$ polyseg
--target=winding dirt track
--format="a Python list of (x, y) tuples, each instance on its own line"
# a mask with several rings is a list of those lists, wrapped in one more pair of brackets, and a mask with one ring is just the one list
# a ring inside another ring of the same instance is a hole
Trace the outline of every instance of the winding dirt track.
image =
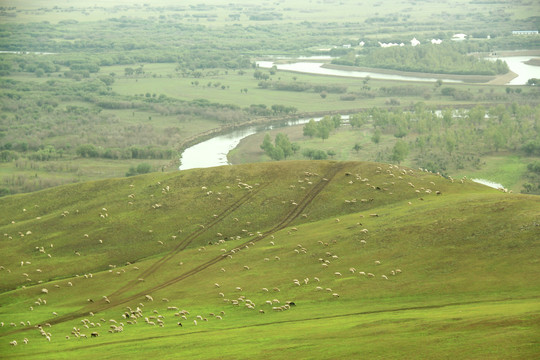
[[(158, 260), (140, 274), (139, 278), (144, 278), (156, 272), (161, 267), (177, 254), (191, 244), (196, 239), (202, 235), (211, 228), (220, 222), (235, 211), (268, 185), (269, 184), (265, 184), (247, 193), (233, 204), (221, 212), (217, 217), (213, 218), (211, 222), (198, 229), (190, 234), (176, 245), (174, 249)], [(139, 282), (136, 279), (127, 283), (113, 293), (108, 296), (110, 297), (118, 297)]]
[[(79, 317), (88, 315), (91, 311), (95, 314), (100, 312), (134, 300), (141, 300), (145, 295), (165, 288), (194, 275), (227, 258), (228, 255), (232, 255), (232, 250), (219, 256), (214, 257), (176, 277), (128, 296), (120, 297), (128, 290), (131, 285), (125, 285), (121, 288), (111, 295), (110, 303), (98, 304), (91, 304), (76, 311), (44, 321), (52, 324), (56, 324), (75, 319)], [(285, 228), (301, 215), (317, 196), (332, 180), (345, 165), (342, 163), (335, 163), (328, 171), (305, 195), (291, 211), (287, 213), (285, 217), (272, 228), (254, 239), (245, 242), (236, 248), (242, 248), (252, 242), (259, 242), (274, 233)], [(153, 273), (180, 251), (184, 249), (194, 240), (210, 228), (222, 220), (237, 209), (258, 192), (252, 191), (244, 196), (231, 206), (225, 210), (215, 219), (202, 229), (195, 231), (178, 244), (175, 248), (145, 271), (146, 276)], [(34, 328), (22, 328), (6, 334), (5, 335), (16, 333), (32, 329)]]

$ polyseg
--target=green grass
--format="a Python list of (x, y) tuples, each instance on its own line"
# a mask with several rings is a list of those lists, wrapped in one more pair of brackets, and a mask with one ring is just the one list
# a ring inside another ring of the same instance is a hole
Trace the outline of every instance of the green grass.
[[(135, 17), (151, 17), (156, 18), (162, 15), (168, 16), (177, 13), (188, 17), (183, 21), (203, 24), (207, 26), (221, 26), (233, 23), (240, 23), (244, 25), (255, 25), (262, 22), (248, 20), (248, 14), (253, 12), (270, 11), (283, 13), (283, 20), (272, 23), (287, 22), (297, 23), (307, 20), (317, 23), (336, 22), (363, 22), (371, 17), (383, 14), (396, 14), (395, 22), (403, 26), (414, 21), (421, 22), (432, 21), (434, 17), (440, 18), (441, 13), (447, 14), (467, 16), (465, 9), (476, 12), (485, 9), (478, 4), (470, 4), (469, 0), (456, 3), (445, 2), (439, 3), (423, 3), (417, 11), (413, 11), (413, 3), (407, 2), (388, 4), (377, 2), (368, 2), (359, 7), (357, 2), (349, 1), (333, 2), (330, 7), (326, 2), (316, 3), (306, 0), (289, 3), (274, 4), (259, 2), (252, 4), (243, 4), (240, 10), (232, 8), (229, 1), (223, 0), (205, 1), (207, 8), (202, 11), (190, 8), (190, 5), (201, 5), (195, 1), (186, 2), (181, 4), (170, 0), (164, 0), (146, 5), (138, 4), (123, 0), (116, 0), (112, 3), (107, 1), (96, 1), (90, 6), (73, 7), (69, 1), (61, 0), (56, 0), (52, 2), (20, 1), (5, 0), (5, 6), (15, 6), (19, 11), (16, 17), (6, 17), (6, 21), (14, 22), (39, 21), (45, 18), (52, 22), (63, 20), (93, 21), (105, 18), (126, 16)], [(527, 7), (522, 4), (506, 11), (521, 17), (528, 17)], [(208, 14), (215, 15), (212, 22), (203, 19), (189, 18), (200, 14)], [(230, 21), (229, 14), (241, 14), (240, 21), (234, 22)], [(399, 14), (413, 16), (408, 22), (398, 20)], [(170, 6), (180, 7), (183, 11), (171, 11)], [(491, 4), (492, 8), (503, 7), (504, 4)], [(416, 33), (409, 30), (411, 37)]]
[(470, 178), (475, 178), (488, 179), (494, 182), (499, 183), (510, 189), (520, 189), (523, 182), (523, 175), (527, 173), (527, 164), (534, 160), (526, 157), (522, 157), (509, 154), (507, 155), (503, 154), (499, 155), (495, 154), (494, 155), (485, 157), (485, 165), (482, 169), (475, 171), (462, 171), (455, 174), (458, 176), (467, 176)]
[[(0, 243), (2, 272), (0, 302), (0, 320), (6, 323), (0, 330), (0, 348), (5, 358), (121, 357), (141, 358), (151, 356), (211, 359), (298, 358), (447, 358), (450, 352), (457, 358), (531, 358), (538, 354), (538, 284), (536, 277), (538, 262), (538, 197), (502, 193), (468, 181), (452, 183), (437, 176), (376, 163), (295, 161), (201, 169), (79, 184), (0, 199), (1, 232), (6, 234)], [(32, 327), (22, 328), (18, 322), (52, 323), (50, 344)], [(121, 317), (127, 305), (134, 309), (143, 302), (143, 317), (131, 326)], [(255, 311), (223, 301), (220, 291), (229, 301), (243, 295), (257, 305)], [(145, 325), (144, 316), (163, 315), (164, 327)], [(70, 333), (74, 326), (89, 336), (92, 331), (100, 332), (99, 338), (77, 339)], [(110, 319), (125, 323), (123, 333), (109, 334)], [(186, 249), (172, 254), (174, 246), (200, 232)], [(287, 300), (297, 303), (289, 311), (275, 312), (271, 307), (283, 305)], [(168, 305), (190, 311), (186, 321), (175, 315)], [(199, 272), (189, 272), (212, 259), (223, 259)], [(103, 326), (86, 329), (80, 321), (85, 318)], [(167, 259), (154, 273), (143, 275), (161, 259)], [(33, 304), (39, 297), (47, 300), (46, 306)], [(428, 188), (441, 191), (441, 196), (424, 192)], [(265, 300), (280, 299), (280, 304), (266, 305)], [(210, 316), (224, 311), (223, 321)], [(15, 338), (20, 344), (15, 348), (7, 344)], [(376, 274), (373, 278), (358, 274), (362, 271)], [(148, 293), (154, 297), (153, 303), (143, 300)], [(197, 314), (208, 319), (194, 324)], [(52, 258), (34, 249), (41, 246)], [(103, 301), (104, 294), (113, 302), (109, 305)], [(326, 269), (319, 258), (330, 261)], [(20, 261), (32, 262), (21, 267)]]
[[(244, 74), (240, 75), (234, 70), (218, 69), (203, 71), (204, 76), (200, 78), (184, 77), (174, 71), (175, 64), (145, 64), (143, 77), (125, 77), (124, 72), (125, 66), (102, 67), (99, 73), (104, 75), (112, 73), (116, 74), (117, 79), (111, 88), (120, 95), (162, 94), (175, 98), (189, 101), (197, 99), (208, 99), (215, 103), (232, 104), (244, 108), (254, 104), (264, 104), (270, 107), (275, 104), (297, 107), (299, 112), (337, 111), (343, 111), (381, 106), (386, 106), (387, 97), (381, 96), (361, 98), (351, 101), (345, 101), (340, 98), (342, 94), (329, 94), (323, 100), (318, 93), (311, 91), (300, 92), (290, 91), (280, 91), (258, 87), (259, 80), (253, 78), (253, 70), (245, 70)], [(347, 87), (347, 93), (362, 93), (363, 79), (300, 73), (278, 70), (271, 80), (286, 82), (304, 82), (314, 85), (337, 85)], [(459, 105), (468, 103), (453, 100), (434, 92), (434, 84), (423, 82), (410, 82), (370, 79), (369, 86), (374, 89), (407, 85), (423, 88), (423, 93), (433, 94), (428, 100), (423, 96), (409, 96), (400, 98), (402, 105), (424, 102), (429, 106)], [(451, 86), (461, 90), (470, 90), (473, 94), (492, 91), (496, 94), (505, 92), (503, 88), (484, 84), (452, 84)], [(248, 89), (248, 93), (241, 93), (241, 89)], [(219, 75), (209, 74), (216, 71)], [(215, 87), (216, 82), (221, 86)], [(221, 85), (227, 86), (222, 90)], [(266, 68), (260, 71), (267, 72)], [(194, 86), (195, 81), (200, 83)], [(208, 87), (208, 82), (213, 85)]]
[[(366, 160), (373, 161), (381, 158), (391, 150), (397, 139), (391, 135), (383, 135), (379, 144), (373, 143), (371, 139), (372, 135), (372, 130), (366, 127), (361, 130), (353, 130), (348, 126), (343, 126), (332, 133), (328, 139), (312, 138), (303, 136), (303, 125), (284, 128), (277, 128), (270, 131), (257, 133), (242, 139), (238, 146), (228, 153), (228, 161), (235, 164), (272, 161), (263, 151), (260, 146), (266, 133), (270, 134), (273, 140), (278, 133), (285, 133), (291, 142), (299, 144), (301, 149), (289, 158), (293, 160), (306, 159), (302, 153), (302, 149), (320, 149), (324, 151), (333, 151), (337, 154), (333, 158), (340, 161), (362, 161)], [(506, 188), (516, 192), (521, 191), (527, 172), (527, 165), (536, 159), (532, 157), (526, 157), (500, 151), (500, 153), (490, 153), (480, 156), (482, 166), (478, 169), (472, 166), (468, 166), (464, 169), (449, 169), (447, 174), (457, 179), (465, 176), (469, 178), (479, 178), (502, 184)], [(414, 168), (414, 153), (412, 149), (403, 164)], [(362, 147), (357, 153), (353, 148), (358, 143)], [(414, 141), (414, 136), (407, 136), (406, 141)]]

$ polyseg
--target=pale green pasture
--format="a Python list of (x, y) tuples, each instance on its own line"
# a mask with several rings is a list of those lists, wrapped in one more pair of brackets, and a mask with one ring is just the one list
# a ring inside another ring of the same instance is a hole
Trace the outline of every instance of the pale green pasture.
[[(300, 0), (292, 2), (273, 3), (262, 1), (232, 7), (228, 0), (217, 0), (205, 1), (203, 6), (197, 9), (191, 7), (201, 5), (200, 1), (191, 1), (179, 3), (171, 0), (162, 0), (139, 4), (124, 0), (107, 1), (101, 0), (86, 4), (74, 4), (68, 0), (42, 1), (22, 1), (7, 0), (2, 3), (7, 7), (15, 6), (18, 11), (7, 11), (17, 16), (5, 16), (7, 22), (35, 22), (44, 21), (57, 22), (62, 20), (93, 21), (115, 17), (155, 18), (173, 16), (183, 17), (183, 22), (212, 26), (235, 23), (249, 25), (265, 24), (269, 21), (251, 21), (249, 15), (255, 13), (274, 12), (283, 14), (282, 20), (273, 20), (269, 23), (310, 21), (315, 22), (362, 22), (371, 17), (393, 14), (397, 23), (406, 24), (401, 18), (405, 15), (410, 15), (409, 23), (413, 21), (423, 22), (432, 20), (445, 14), (463, 14), (482, 11), (486, 8), (478, 4), (471, 5), (469, 1), (453, 2), (423, 2), (420, 9), (416, 3), (404, 1), (388, 3), (372, 0), (360, 4), (351, 0), (330, 2), (316, 2), (309, 0)], [(506, 4), (490, 4), (490, 8), (501, 8)], [(239, 21), (232, 21), (229, 15), (240, 15)], [(209, 20), (204, 17), (196, 18), (201, 15), (210, 16)], [(518, 12), (513, 7), (511, 12)]]
[[(242, 140), (238, 146), (229, 153), (228, 160), (235, 164), (264, 161), (270, 161), (270, 159), (260, 148), (266, 133), (270, 134), (273, 140), (278, 133), (286, 133), (291, 142), (295, 142), (301, 145), (301, 150), (290, 159), (305, 159), (301, 152), (305, 149), (320, 149), (325, 151), (332, 150), (337, 154), (333, 157), (337, 160), (350, 161), (373, 161), (377, 153), (385, 149), (392, 147), (396, 140), (393, 136), (382, 135), (380, 143), (376, 144), (371, 141), (372, 132), (365, 129), (353, 129), (349, 126), (345, 126), (333, 131), (328, 139), (324, 140), (317, 138), (311, 138), (303, 136), (303, 125), (290, 127), (273, 129), (273, 130), (252, 135)], [(358, 153), (352, 148), (358, 143), (361, 147)]]
[[(406, 310), (376, 314), (351, 313), (334, 316), (325, 316), (324, 312), (314, 318), (288, 319), (290, 314), (277, 314), (262, 315), (257, 323), (245, 324), (239, 319), (220, 323), (216, 320), (197, 326), (166, 328), (129, 329), (109, 339), (69, 340), (59, 339), (49, 344), (33, 344), (11, 351), (10, 355), (22, 356), (38, 353), (40, 358), (70, 358), (75, 352), (83, 357), (99, 352), (101, 358), (110, 359), (125, 356), (136, 358), (155, 356), (162, 358), (173, 358), (177, 357), (205, 359), (249, 359), (258, 358), (277, 359), (297, 357), (317, 359), (363, 357), (393, 359), (402, 359), (405, 354), (413, 354), (417, 357), (439, 359), (445, 359), (450, 351), (456, 359), (482, 358), (503, 359), (513, 356), (512, 347), (518, 347), (522, 358), (533, 357), (539, 352), (536, 336), (539, 306), (533, 300), (507, 301), (509, 302), (450, 306), (433, 309)], [(495, 352), (496, 347), (503, 352)]]
[[(148, 64), (143, 68), (147, 73), (146, 77), (131, 78), (120, 75), (126, 67), (105, 67), (100, 71), (106, 74), (113, 72), (117, 74), (117, 78), (112, 87), (114, 91), (122, 95), (162, 94), (175, 98), (188, 101), (198, 99), (207, 99), (213, 102), (232, 104), (242, 107), (248, 107), (253, 104), (264, 104), (270, 107), (275, 104), (295, 107), (301, 112), (332, 111), (365, 108), (376, 106), (383, 106), (387, 98), (383, 97), (378, 97), (371, 99), (359, 99), (352, 101), (344, 101), (340, 99), (341, 94), (329, 94), (323, 100), (318, 93), (311, 91), (299, 92), (262, 89), (257, 86), (259, 81), (253, 77), (253, 71), (247, 70), (242, 76), (233, 70), (228, 70), (218, 69), (220, 75), (210, 75), (199, 78), (184, 77), (174, 74), (174, 64)], [(359, 91), (363, 85), (363, 79), (358, 79), (328, 76), (320, 76), (282, 71), (278, 71), (271, 79), (275, 81), (294, 82), (306, 82), (312, 85), (335, 85), (346, 86), (349, 92)], [(394, 82), (369, 80), (376, 86), (395, 86), (401, 84)], [(420, 97), (411, 98), (411, 103), (424, 100)], [(428, 89), (433, 86), (430, 84), (420, 84)], [(221, 85), (227, 87), (222, 90)], [(209, 74), (207, 70), (202, 73)], [(247, 88), (247, 93), (242, 91)]]
[(475, 171), (470, 169), (456, 172), (456, 176), (466, 176), (469, 178), (476, 178), (483, 179), (502, 184), (506, 188), (518, 191), (523, 183), (524, 183), (523, 176), (527, 171), (527, 166), (528, 164), (538, 160), (538, 158), (521, 156), (498, 154), (487, 155), (484, 159), (485, 165), (480, 169)]

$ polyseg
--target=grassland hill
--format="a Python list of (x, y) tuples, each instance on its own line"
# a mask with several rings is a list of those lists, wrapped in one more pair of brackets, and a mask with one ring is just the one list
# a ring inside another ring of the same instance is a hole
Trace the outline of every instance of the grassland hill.
[(540, 310), (538, 272), (539, 265), (540, 205), (539, 197), (504, 193), (463, 179), (450, 180), (421, 170), (380, 163), (320, 161), (298, 161), (241, 165), (145, 175), (62, 186), (29, 194), (0, 198), (0, 322), (0, 354), (6, 359), (117, 358), (277, 359), (290, 358), (384, 358), (529, 359), (539, 356)]

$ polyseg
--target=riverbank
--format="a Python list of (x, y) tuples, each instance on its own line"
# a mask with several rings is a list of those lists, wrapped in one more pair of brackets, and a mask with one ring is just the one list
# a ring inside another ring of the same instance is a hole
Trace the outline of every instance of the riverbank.
[(536, 50), (524, 50), (504, 51), (498, 51), (495, 53), (490, 54), (489, 57), (503, 57), (524, 56), (540, 56), (540, 49)]
[[(291, 115), (275, 117), (262, 117), (256, 118), (240, 123), (218, 127), (192, 136), (185, 139), (180, 143), (176, 149), (178, 154), (182, 154), (186, 149), (190, 147), (215, 137), (229, 133), (235, 130), (256, 126), (265, 126), (278, 125), (288, 121), (305, 118), (313, 118), (322, 117), (328, 115), (333, 115), (340, 114), (340, 111), (321, 111), (317, 112), (304, 112)], [(174, 159), (166, 167), (167, 170), (178, 170), (178, 160)], [(356, 113), (365, 109), (357, 109), (347, 110), (348, 113)]]
[[(341, 65), (329, 64), (325, 64), (320, 67), (324, 68), (337, 70), (352, 71), (367, 72), (383, 74), (402, 76), (422, 78), (434, 78), (447, 79), (465, 82), (468, 83), (487, 83), (495, 80), (501, 76), (472, 75), (462, 75), (446, 74), (430, 73), (412, 72), (389, 69), (362, 67)], [(515, 77), (518, 75), (514, 73)]]
[(525, 64), (533, 66), (540, 66), (540, 59), (534, 58), (536, 59), (531, 59), (525, 62)]
[(487, 84), (492, 85), (503, 85), (507, 84), (513, 80), (514, 79), (518, 77), (518, 76), (519, 75), (514, 72), (510, 71), (504, 75), (500, 75), (496, 77), (492, 80), (488, 82), (487, 83)]

